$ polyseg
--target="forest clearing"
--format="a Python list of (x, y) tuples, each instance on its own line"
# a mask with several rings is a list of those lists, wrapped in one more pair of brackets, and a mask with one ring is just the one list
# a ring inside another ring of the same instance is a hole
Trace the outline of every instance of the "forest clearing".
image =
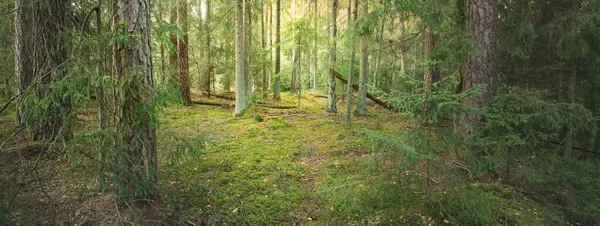
[(233, 0), (0, 0), (0, 226), (27, 225), (483, 225), (600, 225), (600, 23), (600, 1), (594, 0)]
[[(158, 140), (161, 198), (154, 204), (142, 210), (118, 213), (117, 204), (111, 194), (98, 193), (93, 185), (94, 172), (87, 167), (90, 160), (85, 158), (69, 163), (58, 147), (46, 147), (43, 142), (33, 142), (30, 137), (14, 139), (3, 147), (2, 170), (3, 180), (20, 182), (1, 187), (14, 198), (12, 205), (16, 217), (32, 224), (59, 225), (106, 225), (127, 223), (135, 220), (142, 224), (166, 224), (247, 225), (333, 225), (364, 224), (409, 225), (445, 224), (452, 218), (444, 218), (428, 208), (427, 187), (440, 199), (452, 194), (442, 193), (444, 187), (456, 186), (469, 178), (459, 162), (448, 161), (446, 155), (438, 156), (429, 174), (420, 163), (413, 167), (394, 167), (391, 161), (406, 161), (405, 157), (389, 157), (383, 152), (374, 150), (362, 133), (369, 131), (396, 137), (410, 124), (405, 113), (395, 113), (375, 106), (370, 117), (357, 120), (351, 130), (343, 125), (344, 117), (323, 112), (326, 99), (309, 94), (304, 96), (300, 114), (294, 109), (276, 109), (269, 106), (296, 105), (296, 95), (283, 94), (281, 101), (268, 101), (239, 118), (231, 118), (231, 100), (201, 97), (193, 100), (227, 104), (222, 106), (195, 105), (170, 107), (160, 114), (161, 125), (157, 131)], [(554, 225), (566, 223), (546, 208), (509, 187), (486, 181), (473, 180), (461, 190), (476, 200), (471, 204), (485, 206), (466, 206), (454, 211), (476, 210), (474, 208), (501, 208), (501, 213), (489, 213), (490, 217), (521, 225)], [(81, 124), (76, 126), (77, 130), (93, 130), (97, 122), (94, 116), (96, 108), (77, 116)], [(13, 128), (10, 118), (2, 117), (2, 128)], [(2, 129), (2, 137), (10, 136), (10, 130)], [(12, 167), (10, 161), (19, 162), (19, 167)], [(202, 151), (188, 152), (203, 145)], [(25, 171), (37, 169), (33, 175)]]

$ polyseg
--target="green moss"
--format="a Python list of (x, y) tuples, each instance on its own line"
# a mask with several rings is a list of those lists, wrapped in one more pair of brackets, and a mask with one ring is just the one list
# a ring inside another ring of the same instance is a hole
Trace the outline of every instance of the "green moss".
[(457, 188), (448, 193), (439, 194), (442, 217), (449, 220), (452, 225), (565, 225), (566, 222), (554, 215), (552, 211), (529, 199), (522, 194), (509, 187), (496, 184), (473, 184)]

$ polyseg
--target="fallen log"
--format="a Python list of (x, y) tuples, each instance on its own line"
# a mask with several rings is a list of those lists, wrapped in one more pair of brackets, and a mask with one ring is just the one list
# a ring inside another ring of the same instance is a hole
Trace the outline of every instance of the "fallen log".
[(275, 105), (271, 105), (259, 104), (256, 106), (262, 107), (276, 109), (295, 109), (298, 107), (296, 106), (291, 106)]
[[(394, 110), (392, 106), (391, 106), (386, 102), (379, 99), (373, 95), (369, 93), (367, 93), (367, 98), (368, 98), (379, 105), (385, 108), (390, 110)], [(334, 69), (332, 67), (330, 70), (330, 73), (334, 75), (335, 77), (336, 78), (341, 81), (345, 84), (348, 84), (348, 81), (339, 73)], [(358, 91), (359, 89), (358, 85), (356, 84), (352, 84), (352, 86), (353, 90)]]
[(211, 92), (210, 96), (209, 95), (208, 93), (203, 91), (202, 94), (205, 95), (206, 95), (210, 97), (215, 97), (217, 98), (229, 100), (235, 100), (235, 97), (232, 97), (218, 94), (212, 93)]
[(230, 104), (228, 103), (209, 102), (200, 100), (193, 100), (192, 103), (200, 105), (216, 106), (223, 107), (229, 107)]

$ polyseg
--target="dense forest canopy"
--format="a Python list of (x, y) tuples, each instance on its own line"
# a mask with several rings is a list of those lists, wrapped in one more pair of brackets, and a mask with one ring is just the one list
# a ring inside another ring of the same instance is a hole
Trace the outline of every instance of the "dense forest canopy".
[(411, 225), (415, 224), (492, 225), (599, 225), (600, 217), (600, 1), (592, 0), (326, 0), (0, 0), (0, 181), (0, 225), (280, 225)]

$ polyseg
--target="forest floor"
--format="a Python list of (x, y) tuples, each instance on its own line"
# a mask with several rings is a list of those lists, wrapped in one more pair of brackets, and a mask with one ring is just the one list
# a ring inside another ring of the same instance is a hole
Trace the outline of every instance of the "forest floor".
[[(9, 214), (25, 224), (60, 225), (112, 225), (136, 221), (145, 224), (190, 225), (347, 225), (370, 224), (397, 225), (416, 224), (420, 225), (453, 223), (451, 218), (445, 219), (441, 209), (431, 208), (431, 192), (445, 196), (442, 186), (464, 184), (468, 179), (460, 163), (446, 160), (434, 162), (431, 176), (423, 165), (416, 165), (398, 173), (394, 160), (378, 158), (364, 132), (371, 131), (393, 137), (411, 126), (405, 113), (396, 113), (374, 106), (370, 107), (369, 118), (354, 117), (351, 129), (344, 125), (342, 103), (338, 103), (339, 114), (325, 114), (326, 99), (312, 94), (303, 95), (300, 113), (296, 108), (296, 96), (284, 92), (282, 100), (260, 100), (241, 117), (232, 117), (233, 101), (220, 98), (208, 98), (195, 95), (197, 104), (189, 107), (171, 106), (160, 113), (160, 126), (157, 132), (159, 149), (161, 197), (155, 204), (141, 211), (118, 208), (111, 193), (99, 193), (95, 187), (94, 167), (88, 159), (74, 156), (72, 152), (65, 153), (60, 142), (49, 148), (42, 142), (33, 142), (23, 133), (14, 133), (14, 114), (0, 117), (0, 137), (5, 137), (0, 159), (0, 201), (0, 221)], [(542, 222), (561, 222), (548, 210), (507, 187), (471, 182), (463, 189), (467, 195), (485, 193), (484, 200), (492, 200), (497, 207), (512, 217), (508, 223)], [(78, 131), (90, 131), (96, 128), (95, 110), (91, 107), (78, 116)], [(92, 148), (84, 146), (79, 149)]]

